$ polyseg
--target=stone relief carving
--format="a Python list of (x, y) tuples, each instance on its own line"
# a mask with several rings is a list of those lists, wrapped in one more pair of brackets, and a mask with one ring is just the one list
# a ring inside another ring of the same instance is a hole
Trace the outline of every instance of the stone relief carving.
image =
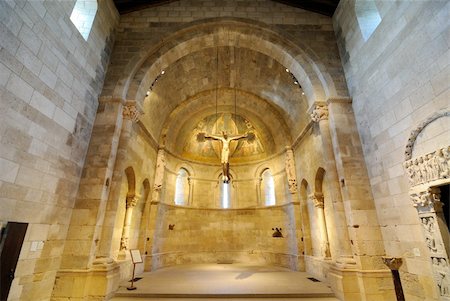
[(165, 152), (162, 148), (158, 151), (157, 160), (155, 173), (154, 190), (158, 191), (161, 190), (163, 183), (165, 167), (166, 163), (165, 156)]
[(411, 159), (412, 157), (412, 153), (413, 147), (418, 135), (419, 135), (426, 126), (435, 120), (442, 117), (446, 116), (450, 116), (450, 111), (448, 110), (443, 110), (435, 113), (430, 116), (416, 127), (411, 133), (406, 146), (405, 153), (405, 160), (407, 161)]
[(318, 104), (314, 109), (312, 112), (311, 117), (312, 121), (314, 122), (318, 122), (322, 120), (327, 120), (328, 118), (329, 112), (328, 114), (328, 109), (327, 105), (323, 104)]
[(411, 185), (413, 186), (425, 183), (436, 180), (448, 178), (450, 177), (450, 146), (435, 150), (437, 151), (424, 155), (420, 157), (409, 160), (404, 163), (404, 168), (405, 168)]
[(122, 115), (124, 119), (127, 119), (132, 121), (135, 122), (139, 121), (140, 113), (137, 109), (135, 104), (126, 104), (128, 105), (124, 105), (123, 108)]
[(440, 200), (440, 190), (437, 188), (429, 188), (425, 191), (414, 192), (410, 194), (413, 204), (413, 206), (417, 208), (420, 207), (433, 207), (435, 202)]
[(293, 194), (297, 192), (297, 185), (295, 169), (294, 155), (292, 149), (286, 146), (285, 170), (287, 175), (288, 183), (288, 187), (291, 194)]
[(439, 271), (435, 276), (436, 276), (437, 283), (440, 294), (443, 297), (447, 297), (446, 299), (447, 301), (450, 296), (450, 279), (448, 271), (447, 273), (443, 271)]
[(425, 242), (429, 252), (436, 284), (438, 288), (442, 300), (450, 300), (450, 272), (448, 256), (444, 243), (443, 236), (448, 231), (446, 226), (443, 230), (439, 225), (438, 215), (442, 210), (442, 204), (440, 200), (440, 189), (437, 187), (432, 187), (424, 188), (427, 186), (423, 185), (412, 188), (417, 191), (412, 193), (411, 194), (413, 204), (418, 210), (420, 220), (425, 238)]

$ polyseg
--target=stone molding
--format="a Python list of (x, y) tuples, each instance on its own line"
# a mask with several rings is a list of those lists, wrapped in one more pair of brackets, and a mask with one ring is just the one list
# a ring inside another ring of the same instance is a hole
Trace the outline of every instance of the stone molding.
[(315, 108), (312, 110), (311, 117), (312, 121), (317, 123), (323, 120), (328, 120), (329, 112), (328, 113), (328, 108), (326, 104), (316, 104)]
[(383, 256), (382, 259), (384, 264), (391, 270), (399, 270), (403, 262), (402, 263), (402, 258), (391, 257), (387, 257)]
[(426, 154), (416, 158), (405, 161), (403, 165), (407, 173), (410, 184), (413, 186), (437, 180), (446, 179), (450, 178), (450, 146), (448, 146), (437, 150), (431, 153)]
[(437, 119), (446, 116), (450, 116), (450, 110), (442, 110), (434, 113), (418, 125), (410, 134), (405, 150), (405, 161), (411, 160), (412, 156), (412, 151), (416, 140), (418, 136), (422, 131), (424, 128)]
[(122, 114), (123, 118), (123, 119), (130, 120), (134, 122), (138, 122), (141, 114), (138, 110), (135, 104), (127, 104), (123, 106)]

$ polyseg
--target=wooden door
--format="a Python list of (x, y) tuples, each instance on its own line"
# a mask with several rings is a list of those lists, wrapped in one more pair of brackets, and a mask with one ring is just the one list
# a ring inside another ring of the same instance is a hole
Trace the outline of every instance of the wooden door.
[(25, 236), (28, 224), (24, 223), (8, 222), (5, 229), (1, 236), (0, 247), (0, 300), (5, 301), (7, 300), (10, 289), (11, 284), (13, 280), (16, 267), (22, 246), (23, 241)]

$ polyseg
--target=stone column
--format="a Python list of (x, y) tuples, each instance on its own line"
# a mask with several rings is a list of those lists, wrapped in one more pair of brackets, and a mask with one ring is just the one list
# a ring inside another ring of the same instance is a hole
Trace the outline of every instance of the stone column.
[[(94, 298), (102, 299), (111, 293), (118, 285), (120, 278), (119, 266), (109, 259), (105, 258), (95, 262), (95, 256), (104, 223), (107, 200), (110, 193), (111, 179), (115, 165), (119, 139), (121, 133), (123, 120), (122, 113), (123, 99), (100, 98), (89, 147), (86, 157), (77, 195), (74, 205), (62, 257), (60, 268), (57, 274), (53, 292), (52, 299), (65, 300), (74, 299), (83, 299), (87, 296)], [(94, 288), (88, 281), (93, 281), (98, 284)]]
[(342, 198), (342, 193), (339, 184), (339, 180), (336, 165), (328, 119), (329, 114), (327, 105), (324, 103), (316, 103), (313, 108), (311, 115), (312, 121), (318, 124), (322, 142), (324, 159), (326, 166), (327, 185), (330, 190), (330, 196), (333, 206), (333, 212), (337, 228), (338, 239), (337, 239), (339, 250), (339, 256), (336, 261), (341, 264), (347, 264), (354, 265), (355, 263), (352, 253), (345, 214)]
[(146, 249), (144, 250), (145, 258), (145, 265), (144, 267), (146, 271), (150, 271), (152, 268), (152, 258), (153, 250), (155, 246), (153, 245), (157, 219), (159, 213), (160, 203), (163, 202), (163, 194), (165, 174), (166, 170), (165, 169), (166, 163), (165, 154), (165, 150), (161, 147), (158, 151), (156, 162), (155, 176), (154, 181), (153, 187), (151, 193), (151, 198), (148, 219), (147, 221), (143, 221), (148, 225), (145, 236), (147, 241), (146, 245)]
[(402, 259), (400, 258), (388, 257), (383, 257), (383, 261), (386, 266), (388, 266), (392, 273), (395, 290), (396, 296), (397, 301), (405, 301), (405, 299), (403, 291), (400, 277), (399, 273), (399, 269), (402, 264)]
[(122, 128), (122, 100), (118, 99), (101, 98), (100, 101), (89, 147), (85, 162), (85, 165), (80, 183), (78, 195), (75, 203), (63, 254), (61, 269), (85, 269), (91, 267), (95, 258), (95, 253), (101, 234), (106, 208), (106, 204), (109, 196), (111, 184), (111, 179), (115, 165), (119, 138)]
[(133, 209), (136, 205), (139, 199), (139, 195), (128, 195), (126, 198), (126, 211), (125, 215), (123, 229), (120, 244), (120, 250), (128, 250), (129, 248), (129, 235), (130, 229), (133, 210)]
[(421, 222), (426, 244), (430, 255), (430, 259), (439, 294), (441, 300), (450, 301), (450, 283), (449, 250), (449, 231), (442, 217), (442, 204), (440, 200), (440, 189), (436, 187), (428, 187), (425, 185), (419, 185), (411, 189), (410, 195), (414, 206), (417, 210)]
[(318, 224), (320, 229), (321, 235), (321, 253), (325, 259), (331, 259), (331, 255), (329, 241), (327, 228), (324, 210), (324, 201), (323, 194), (321, 193), (317, 193), (317, 192), (311, 195), (310, 194), (310, 199), (312, 199), (315, 208), (317, 208), (318, 212)]
[(116, 158), (111, 183), (111, 189), (106, 207), (105, 218), (105, 223), (102, 228), (100, 243), (96, 255), (97, 258), (109, 258), (114, 259), (117, 255), (120, 248), (117, 239), (114, 239), (114, 233), (120, 225), (115, 224), (119, 206), (124, 201), (120, 199), (121, 187), (127, 160), (127, 151), (130, 140), (132, 136), (132, 128), (134, 123), (138, 122), (140, 114), (133, 102), (127, 102), (122, 108), (122, 114), (123, 122), (118, 145)]

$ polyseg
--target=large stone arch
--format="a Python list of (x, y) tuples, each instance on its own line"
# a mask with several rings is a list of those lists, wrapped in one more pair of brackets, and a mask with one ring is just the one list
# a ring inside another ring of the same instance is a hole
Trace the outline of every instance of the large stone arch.
[(165, 68), (182, 57), (194, 51), (219, 46), (234, 46), (246, 48), (265, 54), (289, 69), (301, 84), (309, 104), (319, 101), (323, 101), (331, 97), (337, 96), (335, 85), (331, 76), (327, 71), (325, 66), (320, 62), (320, 58), (306, 45), (297, 45), (258, 22), (233, 18), (215, 18), (192, 23), (192, 26), (180, 30), (170, 36), (156, 45), (143, 45), (141, 51), (131, 59), (122, 72), (123, 77), (118, 80), (111, 96), (140, 101), (142, 100), (151, 84), (160, 73)]

